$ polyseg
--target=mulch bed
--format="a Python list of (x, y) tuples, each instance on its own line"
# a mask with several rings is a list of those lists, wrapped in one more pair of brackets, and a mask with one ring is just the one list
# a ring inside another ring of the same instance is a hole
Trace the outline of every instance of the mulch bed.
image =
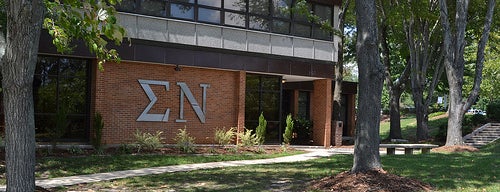
[(330, 191), (347, 191), (366, 192), (370, 191), (385, 192), (400, 192), (423, 191), (432, 191), (432, 186), (418, 180), (407, 178), (392, 174), (387, 173), (384, 171), (370, 171), (363, 173), (350, 173), (348, 170), (335, 176), (326, 177), (322, 179), (311, 182), (309, 186), (309, 190)]

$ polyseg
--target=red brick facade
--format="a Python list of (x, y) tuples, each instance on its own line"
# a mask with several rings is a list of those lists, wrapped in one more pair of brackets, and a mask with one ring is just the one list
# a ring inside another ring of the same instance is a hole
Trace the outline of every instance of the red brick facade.
[[(103, 132), (103, 141), (105, 145), (113, 144), (130, 143), (134, 141), (133, 134), (136, 130), (153, 133), (162, 130), (165, 143), (174, 143), (173, 139), (180, 128), (186, 128), (190, 135), (196, 138), (196, 143), (214, 143), (213, 136), (216, 128), (242, 127), (244, 122), (244, 73), (239, 72), (183, 67), (181, 71), (175, 71), (175, 66), (125, 62), (119, 64), (109, 63), (104, 64), (105, 71), (95, 71), (94, 95), (93, 110), (102, 114), (105, 125)], [(139, 82), (139, 79), (147, 80), (168, 81), (170, 90), (166, 91), (164, 86), (150, 85), (158, 100), (149, 113), (154, 114), (164, 114), (166, 109), (170, 108), (169, 122), (140, 122), (136, 121), (138, 117), (150, 102)], [(207, 89), (206, 108), (206, 123), (201, 123), (187, 99), (184, 97), (184, 119), (188, 122), (175, 122), (179, 118), (180, 104), (180, 87), (175, 84), (179, 82), (185, 82), (202, 108), (202, 89), (199, 84), (207, 84), (211, 86)]]
[(321, 145), (328, 148), (331, 144), (331, 122), (332, 100), (332, 79), (322, 79), (320, 80), (314, 80), (314, 90), (312, 96), (312, 109), (313, 131), (313, 145)]

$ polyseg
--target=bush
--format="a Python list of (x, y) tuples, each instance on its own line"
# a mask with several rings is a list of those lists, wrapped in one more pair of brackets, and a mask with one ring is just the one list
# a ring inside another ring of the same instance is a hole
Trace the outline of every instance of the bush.
[(435, 137), (435, 140), (439, 142), (444, 142), (446, 141), (447, 133), (447, 129), (448, 125), (447, 123), (443, 123), (438, 126), (438, 132)]
[(237, 134), (240, 140), (240, 141), (239, 145), (244, 147), (248, 147), (253, 146), (259, 144), (259, 140), (257, 136), (254, 134), (252, 134), (252, 130), (245, 129), (245, 131)]
[(481, 125), (487, 123), (486, 117), (484, 115), (478, 114), (474, 114), (473, 116), (472, 114), (471, 121), (472, 125), (476, 126)]
[(236, 134), (235, 130), (237, 129), (233, 127), (230, 128), (230, 129), (226, 131), (223, 129), (216, 129), (215, 133), (215, 137), (214, 138), (217, 143), (219, 143), (219, 145), (224, 146), (230, 144), (233, 140), (233, 139)]
[(194, 140), (196, 139), (190, 136), (189, 137), (189, 133), (187, 133), (186, 128), (182, 129), (179, 129), (179, 133), (177, 133), (175, 138), (174, 139), (176, 143), (176, 146), (181, 152), (186, 153), (194, 153), (195, 151), (195, 143)]
[(286, 120), (286, 124), (285, 133), (283, 135), (284, 143), (289, 145), (291, 142), (293, 134), (294, 123), (292, 119), (292, 115), (290, 114), (288, 114)]
[(97, 112), (94, 117), (94, 127), (93, 125), (94, 131), (92, 137), (92, 144), (95, 150), (97, 151), (101, 151), (102, 149), (102, 132), (104, 125), (103, 118), (102, 120), (102, 115), (98, 112)]
[(154, 151), (162, 147), (163, 146), (162, 142), (163, 138), (161, 136), (162, 132), (157, 130), (156, 134), (147, 133), (143, 133), (138, 130), (137, 129), (135, 134), (134, 132), (135, 141), (136, 140), (135, 144), (137, 145), (137, 152), (139, 152), (143, 150), (146, 151), (150, 151), (148, 152)]
[(77, 146), (72, 145), (68, 150), (70, 154), (75, 155), (80, 155), (84, 154), (84, 153), (83, 149)]
[(292, 141), (293, 144), (309, 144), (309, 143), (311, 139), (312, 131), (312, 121), (303, 118), (299, 118), (294, 121), (294, 131), (296, 134), (296, 136)]
[(500, 121), (500, 100), (495, 100), (487, 105), (487, 111), (486, 109), (487, 117), (491, 120), (496, 121)]
[(259, 145), (262, 145), (264, 143), (265, 139), (266, 132), (267, 122), (264, 117), (262, 112), (259, 117), (259, 124), (256, 128), (256, 135), (258, 139), (257, 140)]

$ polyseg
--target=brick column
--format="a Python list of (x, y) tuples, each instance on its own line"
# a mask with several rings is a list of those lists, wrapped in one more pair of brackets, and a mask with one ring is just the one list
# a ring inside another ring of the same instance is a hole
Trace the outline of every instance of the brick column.
[[(239, 71), (239, 73), (237, 81), (239, 81), (239, 85), (237, 94), (238, 104), (238, 108), (237, 127), (237, 132), (239, 133), (244, 131), (245, 125), (245, 102), (246, 82), (246, 72), (244, 71)], [(237, 138), (236, 143), (240, 142)]]
[(331, 144), (331, 124), (332, 102), (332, 79), (322, 79), (320, 80), (315, 80), (313, 83), (314, 88), (312, 96), (312, 109), (313, 131), (313, 145), (322, 145), (325, 147), (329, 147)]

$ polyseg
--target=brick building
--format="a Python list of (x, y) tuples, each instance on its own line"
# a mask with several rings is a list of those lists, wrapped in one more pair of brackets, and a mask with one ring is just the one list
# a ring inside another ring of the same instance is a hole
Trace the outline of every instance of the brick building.
[[(266, 143), (273, 144), (282, 143), (285, 116), (290, 113), (304, 122), (312, 122), (312, 130), (300, 132), (304, 127), (296, 129), (299, 137), (307, 139), (302, 144), (329, 146), (334, 143), (331, 117), (333, 86), (333, 69), (336, 61), (339, 37), (323, 31), (316, 25), (309, 23), (304, 17), (283, 11), (294, 4), (294, 0), (123, 0), (117, 16), (121, 25), (125, 27), (132, 43), (116, 47), (122, 59), (121, 63), (105, 63), (103, 72), (97, 69), (97, 62), (84, 46), (78, 46), (71, 55), (61, 55), (56, 52), (48, 35), (42, 35), (34, 86), (36, 128), (38, 141), (46, 141), (48, 127), (54, 126), (57, 114), (63, 112), (67, 114), (68, 124), (63, 141), (74, 142), (89, 142), (93, 117), (96, 112), (102, 114), (105, 125), (103, 132), (103, 143), (109, 145), (133, 142), (133, 133), (137, 130), (144, 132), (162, 131), (166, 143), (173, 143), (173, 138), (179, 129), (185, 128), (196, 139), (196, 143), (214, 143), (213, 137), (217, 128), (237, 127), (240, 132), (244, 128), (255, 129), (261, 111), (268, 121)], [(354, 132), (356, 83), (344, 82), (342, 115), (344, 136), (351, 136)], [(311, 11), (338, 27), (338, 16), (340, 0), (310, 0)]]

